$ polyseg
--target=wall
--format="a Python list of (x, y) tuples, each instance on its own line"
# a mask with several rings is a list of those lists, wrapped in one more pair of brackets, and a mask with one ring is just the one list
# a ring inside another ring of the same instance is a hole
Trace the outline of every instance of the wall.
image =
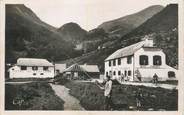
[(144, 69), (146, 68), (140, 68), (139, 70), (142, 76), (142, 81), (151, 81), (153, 79), (153, 75), (156, 73), (159, 79), (159, 81), (163, 81), (171, 79), (169, 78), (168, 77), (168, 72), (170, 71), (174, 71), (176, 74), (176, 78), (177, 76), (177, 70), (176, 70), (173, 68), (162, 68), (158, 69), (154, 68), (150, 68)]
[[(126, 70), (127, 72), (127, 76), (128, 74), (128, 70), (132, 71), (131, 72), (131, 76), (128, 76), (130, 81), (133, 81), (133, 59), (134, 61), (133, 56), (131, 56), (132, 62), (131, 64), (127, 64), (127, 57), (121, 58), (121, 65), (118, 65), (118, 59), (116, 59), (116, 66), (113, 66), (113, 62), (111, 59), (111, 67), (109, 67), (109, 61), (105, 61), (105, 75), (106, 77), (106, 72), (112, 71), (112, 78), (115, 79), (119, 79), (122, 75), (118, 75), (118, 71), (121, 71), (121, 74), (123, 73), (124, 74)], [(113, 75), (113, 72), (116, 71), (116, 75)]]
[[(27, 70), (22, 70), (21, 71), (20, 66), (15, 66), (11, 68), (10, 67), (9, 72), (10, 78), (54, 78), (54, 67), (49, 67), (47, 71), (43, 70), (43, 67), (38, 67), (38, 70), (32, 70), (32, 67), (27, 67)], [(36, 73), (36, 75), (33, 75), (33, 73)], [(43, 73), (43, 75), (40, 74)]]
[[(158, 67), (162, 68), (166, 66), (166, 58), (164, 53), (160, 50), (156, 50), (152, 49), (153, 50), (149, 49), (152, 51), (146, 50), (143, 48), (139, 49), (139, 50), (135, 52), (134, 57), (135, 55), (135, 67), (140, 68), (147, 68), (154, 67)], [(141, 55), (147, 55), (148, 57), (149, 64), (145, 66), (141, 66), (139, 63), (139, 56)], [(154, 66), (153, 63), (153, 57), (154, 55), (158, 55), (161, 56), (162, 61), (162, 65), (160, 66)]]
[[(135, 53), (134, 55), (135, 59), (135, 70), (139, 70), (143, 81), (148, 81), (152, 80), (154, 74), (156, 73), (158, 76), (160, 81), (161, 80), (163, 81), (169, 79), (168, 76), (168, 72), (170, 71), (174, 71), (176, 74), (177, 76), (177, 70), (168, 66), (167, 64), (166, 66), (166, 57), (164, 53), (163, 54), (162, 50), (154, 49), (156, 50), (152, 49), (149, 50), (147, 49), (142, 48), (136, 52)], [(144, 66), (146, 65), (143, 66), (139, 64), (139, 59), (140, 55), (147, 55), (148, 57), (148, 65)], [(161, 56), (162, 64), (159, 66), (153, 65), (153, 57), (154, 55), (158, 55)]]

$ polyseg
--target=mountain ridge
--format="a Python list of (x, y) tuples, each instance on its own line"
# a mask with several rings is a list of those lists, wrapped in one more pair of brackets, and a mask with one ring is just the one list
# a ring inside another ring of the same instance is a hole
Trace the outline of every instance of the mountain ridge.
[(80, 27), (77, 23), (71, 22), (65, 24), (56, 30), (63, 36), (66, 41), (70, 41), (74, 43), (74, 44), (79, 43), (83, 40), (84, 40), (87, 33), (87, 31)]
[[(104, 49), (97, 50), (93, 52), (87, 54), (83, 56), (77, 57), (71, 60), (76, 60), (74, 61), (81, 64), (85, 63), (92, 64), (97, 64), (102, 72), (104, 72), (104, 61), (106, 58), (107, 57), (114, 52), (119, 49), (133, 44), (138, 42), (142, 40), (140, 39), (146, 35), (150, 35), (148, 36), (153, 37), (154, 41), (155, 42), (157, 47), (162, 48), (167, 57), (166, 63), (171, 66), (175, 68), (177, 68), (178, 64), (178, 26), (177, 27), (178, 21), (178, 15), (174, 15), (177, 14), (178, 14), (178, 5), (174, 4), (176, 5), (169, 5), (167, 6), (161, 11), (157, 14), (156, 14), (151, 18), (141, 25), (133, 30), (133, 31), (127, 34), (120, 39), (116, 39), (110, 43), (112, 45), (107, 46), (106, 45)], [(140, 30), (146, 30), (143, 28), (151, 28), (149, 22), (153, 26), (154, 30), (153, 28), (151, 32), (143, 32)], [(70, 65), (74, 62), (70, 60), (67, 60), (61, 62), (63, 63), (67, 63)], [(164, 18), (166, 14), (169, 21), (165, 20), (163, 24), (162, 21), (159, 20), (162, 19), (164, 20)], [(160, 31), (161, 29), (157, 27), (164, 25), (163, 26), (161, 33)], [(157, 24), (154, 23), (159, 23)], [(169, 31), (168, 29), (169, 26)], [(171, 29), (170, 27), (171, 25)]]
[[(15, 62), (17, 58), (22, 57), (45, 58), (51, 61), (60, 61), (68, 63), (73, 63), (72, 59), (76, 60), (76, 63), (84, 63), (95, 64), (99, 65), (102, 72), (104, 68), (103, 66), (104, 59), (118, 49), (132, 44), (140, 41), (140, 38), (148, 34), (152, 34), (157, 43), (160, 48), (165, 48), (164, 52), (170, 55), (168, 58), (172, 63), (168, 65), (174, 66), (177, 65), (177, 60), (178, 60), (176, 48), (173, 46), (177, 46), (178, 29), (177, 24), (178, 24), (177, 15), (177, 9), (176, 5), (169, 5), (167, 6), (142, 24), (124, 35), (120, 38), (115, 36), (109, 32), (105, 32), (105, 30), (101, 28), (96, 28), (92, 30), (87, 31), (82, 28), (77, 24), (72, 22), (65, 24), (59, 28), (56, 28), (47, 24), (39, 19), (32, 11), (24, 6), (15, 5), (19, 9), (6, 5), (6, 46), (6, 62), (12, 62), (12, 60)], [(80, 44), (87, 47), (77, 52), (75, 49), (76, 44)], [(88, 52), (83, 52), (83, 50), (89, 48)], [(158, 44), (161, 40), (163, 43)], [(119, 32), (114, 34), (120, 34)], [(167, 47), (168, 44), (171, 47)]]
[[(11, 5), (13, 4), (7, 4), (6, 7), (6, 24), (5, 33), (6, 39), (5, 43), (6, 51), (5, 53), (6, 57), (6, 62), (16, 62), (16, 59), (20, 57), (28, 57), (41, 58), (45, 58), (51, 60), (55, 60), (62, 57), (66, 58), (65, 54), (60, 53), (56, 53), (53, 48), (54, 48), (55, 46), (56, 50), (60, 50), (63, 51), (68, 49), (68, 52), (72, 52), (74, 46), (70, 43), (65, 41), (62, 37), (60, 33), (58, 33), (54, 27), (49, 25), (42, 21), (28, 8), (25, 5), (21, 4), (17, 4)], [(52, 55), (56, 55), (53, 58)]]
[(140, 25), (148, 19), (150, 18), (157, 13), (161, 11), (164, 7), (160, 5), (154, 5), (152, 6), (151, 6), (140, 11), (136, 13), (128, 15), (121, 17), (120, 18), (105, 22), (98, 26), (98, 28), (102, 28), (107, 32), (109, 32), (115, 34), (120, 34), (122, 36), (126, 34), (132, 30)]

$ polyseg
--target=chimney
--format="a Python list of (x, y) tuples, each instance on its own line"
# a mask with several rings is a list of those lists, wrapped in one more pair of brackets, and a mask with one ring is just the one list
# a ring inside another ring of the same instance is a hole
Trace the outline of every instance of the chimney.
[(147, 35), (142, 39), (144, 42), (144, 46), (147, 47), (154, 47), (154, 45), (153, 38), (152, 38)]

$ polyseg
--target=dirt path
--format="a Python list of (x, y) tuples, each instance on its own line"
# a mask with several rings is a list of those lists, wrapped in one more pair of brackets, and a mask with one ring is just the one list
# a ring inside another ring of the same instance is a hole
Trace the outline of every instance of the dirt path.
[(85, 110), (80, 104), (79, 100), (78, 100), (74, 97), (69, 94), (69, 89), (62, 85), (58, 85), (52, 84), (50, 82), (50, 85), (55, 92), (57, 96), (58, 96), (65, 102), (64, 105), (64, 110)]

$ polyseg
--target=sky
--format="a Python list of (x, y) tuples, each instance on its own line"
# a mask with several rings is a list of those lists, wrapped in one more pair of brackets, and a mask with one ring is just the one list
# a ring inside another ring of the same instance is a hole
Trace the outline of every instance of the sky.
[(24, 4), (28, 7), (43, 21), (55, 27), (60, 27), (64, 24), (71, 22), (73, 22), (79, 24), (83, 29), (88, 30), (94, 29), (104, 22), (119, 18), (123, 16), (124, 16), (135, 13), (153, 5), (161, 5), (165, 6), (168, 4), (173, 3), (177, 3), (177, 0), (46, 0), (48, 1), (42, 0), (35, 0), (38, 2), (36, 2), (32, 0), (29, 0)]

